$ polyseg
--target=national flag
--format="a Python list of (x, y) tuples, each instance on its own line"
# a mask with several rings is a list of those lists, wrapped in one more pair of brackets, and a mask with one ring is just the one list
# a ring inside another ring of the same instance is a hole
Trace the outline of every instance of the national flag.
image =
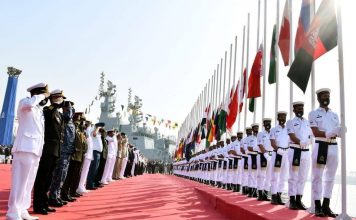
[(240, 91), (239, 106), (239, 112), (240, 114), (243, 108), (245, 92), (246, 90), (247, 76), (246, 67), (243, 72), (242, 81), (242, 85)]
[(232, 127), (234, 124), (235, 123), (238, 112), (238, 107), (239, 99), (238, 101), (239, 95), (239, 83), (241, 82), (238, 82), (235, 90), (232, 97), (231, 101), (229, 105), (229, 113), (226, 122), (227, 129), (230, 131), (232, 130)]
[(269, 73), (268, 80), (269, 84), (277, 83), (276, 82), (276, 58), (277, 54), (275, 49), (276, 47), (276, 25), (274, 25), (272, 37), (271, 47), (270, 54), (270, 60)]
[(215, 117), (214, 114), (214, 110), (212, 113), (212, 117), (210, 121), (210, 124), (208, 132), (209, 136), (208, 134), (207, 142), (211, 143), (212, 141), (213, 143), (215, 131), (215, 125), (214, 121)]
[(310, 23), (311, 6), (311, 1), (315, 1), (313, 0), (303, 0), (300, 12), (297, 31), (295, 39), (294, 52), (296, 54), (302, 46), (302, 44), (304, 40), (309, 29)]
[(228, 105), (230, 104), (231, 96), (232, 95), (228, 94), (227, 95), (220, 111), (218, 124), (219, 130), (220, 132), (219, 137), (226, 132), (226, 123), (228, 112)]
[(313, 62), (318, 58), (335, 47), (337, 44), (338, 35), (337, 30), (337, 23), (335, 11), (334, 4), (333, 0), (323, 0), (319, 7), (317, 12), (314, 17), (309, 30), (305, 39), (302, 44), (290, 69), (288, 73), (288, 77), (305, 93), (306, 89), (308, 83)]
[(256, 99), (253, 98), (249, 99), (249, 110), (250, 112), (254, 112), (254, 104), (255, 100)]
[(260, 97), (261, 95), (260, 81), (261, 77), (262, 63), (262, 55), (263, 57), (262, 51), (263, 49), (261, 44), (260, 47), (256, 55), (252, 66), (251, 71), (248, 82), (248, 97), (246, 98), (253, 98)]
[(281, 29), (280, 30), (279, 40), (278, 44), (280, 49), (283, 60), (285, 66), (288, 66), (289, 64), (290, 43), (290, 15), (289, 4), (289, 0), (286, 0), (284, 10), (282, 21)]
[(220, 138), (220, 132), (219, 121), (219, 117), (221, 109), (218, 109), (216, 112), (214, 120), (214, 133), (213, 133), (216, 140), (219, 140)]

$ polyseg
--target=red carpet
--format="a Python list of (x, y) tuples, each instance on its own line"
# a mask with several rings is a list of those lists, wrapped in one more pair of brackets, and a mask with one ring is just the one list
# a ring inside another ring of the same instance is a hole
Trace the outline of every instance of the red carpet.
[[(163, 219), (167, 220), (174, 219), (188, 219), (203, 220), (226, 219), (222, 215), (214, 210), (208, 203), (201, 199), (200, 195), (195, 191), (191, 184), (184, 186), (178, 178), (157, 174), (152, 175), (146, 174), (146, 175), (115, 182), (100, 189), (91, 192), (81, 197), (76, 201), (56, 210), (58, 212), (44, 216), (39, 215), (41, 220), (47, 220), (96, 219), (129, 219), (133, 220), (144, 219)], [(0, 164), (0, 219), (4, 219), (7, 209), (7, 203), (10, 185), (11, 166)]]
[[(169, 220), (182, 219), (192, 219), (196, 220), (205, 219), (213, 220), (226, 219), (271, 219), (275, 220), (298, 219), (322, 219), (314, 217), (305, 211), (293, 211), (288, 209), (283, 206), (274, 206), (266, 202), (259, 202), (254, 199), (247, 198), (239, 194), (216, 188), (177, 177), (157, 174), (148, 174), (124, 180), (117, 181), (98, 190), (93, 191), (81, 197), (76, 201), (56, 210), (57, 212), (44, 216), (40, 216), (40, 219), (62, 220), (81, 219), (161, 219)], [(3, 219), (6, 213), (10, 185), (11, 165), (0, 165), (0, 219)]]

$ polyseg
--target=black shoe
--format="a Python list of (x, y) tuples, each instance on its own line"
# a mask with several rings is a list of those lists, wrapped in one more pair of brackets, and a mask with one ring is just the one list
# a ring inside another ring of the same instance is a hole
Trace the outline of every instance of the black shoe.
[(253, 190), (253, 198), (257, 198), (258, 196), (257, 192), (257, 188), (252, 188)]
[(96, 187), (86, 187), (87, 190), (95, 190), (99, 188)]
[(272, 201), (268, 198), (268, 194), (269, 192), (265, 190), (263, 192), (262, 199), (263, 197), (263, 201)]
[(56, 212), (56, 209), (50, 207), (46, 207), (45, 210), (48, 212)]
[(258, 190), (258, 196), (257, 200), (259, 201), (263, 201), (263, 197), (262, 190)]
[(296, 207), (300, 210), (306, 210), (307, 209), (303, 203), (302, 204), (301, 198), (302, 200), (302, 195), (296, 195)]
[(279, 205), (284, 205), (286, 204), (282, 201), (281, 196), (281, 194), (283, 193), (279, 192), (277, 194), (277, 200)]
[(57, 199), (57, 200), (64, 205), (67, 205), (68, 203), (68, 202), (63, 200), (60, 198)]
[(271, 202), (271, 204), (276, 205), (278, 205), (277, 194), (272, 194), (271, 199), (272, 197)]
[(330, 208), (329, 206), (330, 204), (330, 199), (328, 198), (324, 198), (323, 201), (322, 207), (322, 211), (325, 215), (329, 217), (336, 218), (337, 216), (337, 214), (333, 213)]
[(248, 188), (248, 197), (251, 198), (253, 197), (253, 188), (249, 187)]
[(294, 210), (298, 210), (297, 206), (296, 205), (296, 200), (295, 196), (290, 196), (289, 205), (289, 209)]
[(62, 195), (61, 194), (61, 198), (66, 201), (71, 202), (73, 202), (77, 200), (73, 198), (66, 194)]
[(240, 192), (240, 184), (237, 184), (236, 187), (236, 191), (234, 192)]
[(74, 197), (79, 198), (77, 197), (83, 196), (81, 194), (77, 193), (73, 193), (69, 195), (72, 197)]
[(49, 199), (48, 201), (48, 205), (54, 207), (61, 207), (64, 205), (56, 199)]
[(243, 195), (247, 195), (248, 193), (248, 188), (245, 186), (243, 186), (242, 193)]
[(48, 213), (46, 209), (44, 208), (37, 208), (39, 209), (35, 208), (33, 209), (34, 213), (44, 215), (48, 215)]
[(320, 200), (316, 200), (314, 201), (315, 203), (315, 216), (320, 217), (325, 217), (325, 214), (324, 214), (322, 209), (321, 202)]

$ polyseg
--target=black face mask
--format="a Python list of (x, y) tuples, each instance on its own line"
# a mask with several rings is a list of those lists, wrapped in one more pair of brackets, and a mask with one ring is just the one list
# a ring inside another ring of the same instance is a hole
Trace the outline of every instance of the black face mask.
[(282, 119), (280, 119), (279, 122), (281, 124), (285, 124), (286, 120)]
[(325, 106), (328, 106), (330, 103), (330, 98), (324, 98), (326, 99), (321, 99), (321, 104)]
[(47, 104), (48, 100), (48, 98), (46, 98), (42, 100), (39, 104), (41, 106), (45, 106)]
[(270, 130), (271, 126), (270, 124), (267, 124), (264, 126), (266, 130)]
[(304, 115), (304, 111), (297, 111), (296, 114), (296, 116), (300, 118)]

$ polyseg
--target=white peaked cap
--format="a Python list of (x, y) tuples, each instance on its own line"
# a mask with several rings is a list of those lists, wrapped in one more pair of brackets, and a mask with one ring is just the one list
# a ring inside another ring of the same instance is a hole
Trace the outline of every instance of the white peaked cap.
[(314, 93), (318, 94), (322, 92), (329, 92), (330, 94), (331, 90), (328, 88), (322, 88), (320, 89), (319, 89)]
[(46, 87), (48, 85), (45, 83), (40, 83), (36, 84), (32, 86), (27, 89), (28, 92), (31, 92), (33, 89)]

